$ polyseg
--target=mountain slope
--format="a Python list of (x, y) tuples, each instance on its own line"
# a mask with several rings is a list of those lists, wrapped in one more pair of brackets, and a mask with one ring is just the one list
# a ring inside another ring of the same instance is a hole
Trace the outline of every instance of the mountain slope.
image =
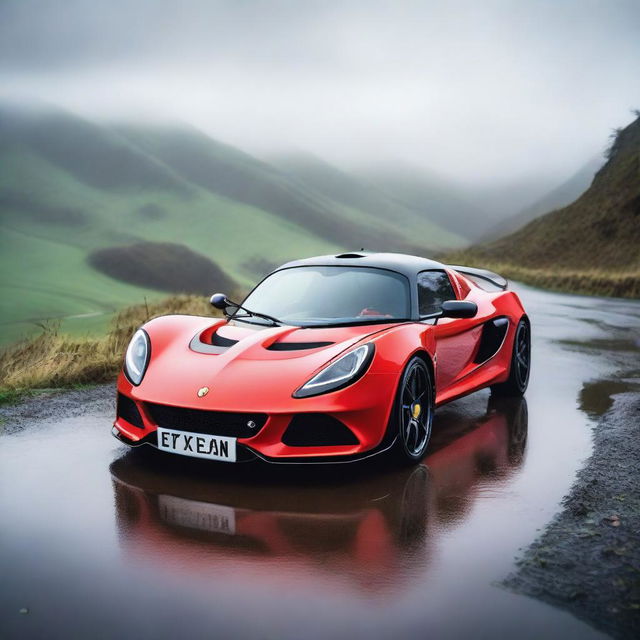
[[(345, 248), (343, 244), (322, 239), (301, 226), (263, 209), (225, 198), (183, 178), (169, 166), (133, 144), (111, 128), (94, 124), (53, 108), (25, 110), (4, 107), (0, 109), (0, 232), (3, 240), (0, 255), (0, 341), (6, 342), (34, 330), (34, 323), (47, 318), (109, 313), (117, 307), (164, 295), (154, 288), (134, 286), (101, 274), (89, 265), (89, 257), (94, 251), (146, 242), (179, 244), (223, 267), (225, 273), (241, 286), (247, 287), (271, 265), (302, 255), (334, 252)], [(73, 321), (83, 330), (85, 322)], [(212, 280), (207, 288), (219, 288)], [(169, 266), (160, 272), (171, 273)]]
[(467, 251), (449, 258), (502, 267), (505, 272), (538, 283), (546, 282), (552, 286), (634, 297), (640, 297), (640, 117), (618, 132), (609, 154), (609, 159), (596, 175), (588, 190), (570, 205), (536, 219), (518, 231), (489, 244), (473, 247)]
[(414, 167), (406, 166), (395, 166), (393, 167), (379, 167), (360, 172), (360, 176), (365, 179), (389, 197), (441, 227), (469, 240), (477, 239), (490, 228), (496, 218), (481, 208), (467, 201), (459, 195), (460, 189), (441, 178)]
[(159, 189), (184, 193), (188, 192), (189, 186), (159, 162), (134, 148), (123, 138), (116, 135), (107, 127), (86, 121), (62, 110), (45, 105), (22, 105), (2, 104), (0, 108), (0, 143), (3, 149), (12, 148), (25, 148), (73, 176), (78, 181), (93, 188), (136, 188)]
[(568, 205), (574, 201), (587, 190), (594, 178), (595, 173), (603, 166), (603, 160), (601, 156), (596, 156), (580, 168), (575, 174), (532, 204), (515, 214), (502, 220), (489, 231), (485, 236), (488, 241), (515, 231), (524, 226), (539, 216)]
[[(372, 219), (372, 210), (343, 207), (328, 194), (315, 189), (313, 185), (297, 180), (275, 167), (238, 150), (218, 142), (187, 126), (167, 128), (132, 126), (120, 126), (116, 129), (134, 145), (160, 161), (185, 180), (213, 193), (231, 200), (260, 208), (306, 229), (310, 232), (329, 241), (346, 245), (397, 250), (407, 250), (416, 246), (412, 241), (413, 231), (400, 228), (391, 217)], [(439, 229), (428, 221), (423, 219), (421, 227), (426, 238), (421, 246), (433, 249), (456, 246), (459, 242), (454, 236)]]
[[(0, 231), (5, 241), (0, 259), (0, 291), (2, 310), (0, 341), (8, 341), (44, 318), (106, 314), (117, 307), (155, 297), (201, 275), (204, 281), (197, 291), (222, 288), (232, 281), (245, 289), (274, 265), (300, 256), (336, 252), (353, 247), (405, 251), (416, 251), (459, 246), (460, 239), (417, 216), (411, 225), (398, 224), (398, 216), (382, 216), (373, 208), (351, 206), (256, 158), (212, 139), (188, 126), (105, 125), (91, 122), (50, 105), (31, 106), (0, 104)], [(147, 275), (143, 280), (132, 277), (132, 264), (113, 270), (118, 256), (130, 256), (132, 251), (139, 251)], [(184, 279), (174, 272), (186, 255), (190, 266)]]
[(305, 188), (314, 191), (322, 197), (344, 207), (364, 212), (376, 218), (376, 224), (387, 224), (392, 220), (395, 229), (401, 228), (415, 238), (414, 243), (423, 247), (453, 247), (465, 244), (463, 237), (436, 224), (423, 212), (409, 207), (380, 189), (374, 184), (366, 179), (345, 172), (310, 154), (296, 153), (269, 158), (271, 164), (275, 165)]

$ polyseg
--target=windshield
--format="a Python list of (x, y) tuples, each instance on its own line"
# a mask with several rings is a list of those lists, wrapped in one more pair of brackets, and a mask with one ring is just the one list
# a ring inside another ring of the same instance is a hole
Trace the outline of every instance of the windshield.
[[(409, 284), (407, 278), (397, 273), (383, 269), (358, 267), (306, 266), (286, 269), (276, 272), (265, 279), (243, 302), (243, 306), (253, 311), (273, 316), (288, 324), (305, 326), (378, 322), (410, 319)], [(261, 324), (265, 321), (251, 316), (250, 321)]]

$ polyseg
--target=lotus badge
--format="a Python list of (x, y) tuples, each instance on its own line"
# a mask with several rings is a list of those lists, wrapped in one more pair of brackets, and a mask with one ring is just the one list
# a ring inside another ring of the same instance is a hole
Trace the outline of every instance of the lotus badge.
[(197, 395), (200, 399), (201, 398), (208, 394), (209, 390), (210, 389), (206, 386), (204, 386), (197, 391)]

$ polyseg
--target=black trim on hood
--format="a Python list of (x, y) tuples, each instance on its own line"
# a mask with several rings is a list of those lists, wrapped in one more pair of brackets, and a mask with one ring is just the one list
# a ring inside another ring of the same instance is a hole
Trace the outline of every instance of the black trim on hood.
[(336, 343), (328, 341), (323, 342), (317, 341), (319, 342), (276, 342), (266, 347), (267, 350), (276, 351), (291, 351), (315, 349), (317, 348), (326, 347)]

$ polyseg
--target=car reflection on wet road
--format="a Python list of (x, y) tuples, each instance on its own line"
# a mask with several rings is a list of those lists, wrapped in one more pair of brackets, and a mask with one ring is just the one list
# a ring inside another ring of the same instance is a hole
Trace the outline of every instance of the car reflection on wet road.
[[(132, 561), (151, 559), (154, 563), (168, 556), (190, 570), (206, 573), (236, 566), (241, 558), (254, 559), (252, 570), (275, 571), (283, 559), (295, 558), (300, 567), (315, 565), (323, 572), (338, 573), (358, 588), (370, 592), (392, 588), (409, 573), (426, 570), (429, 562), (430, 537), (449, 519), (457, 520), (471, 507), (481, 482), (503, 483), (523, 460), (527, 431), (527, 409), (525, 399), (490, 399), (486, 415), (455, 420), (452, 415), (442, 420), (428, 456), (420, 466), (401, 469), (369, 468), (365, 476), (338, 466), (323, 467), (307, 473), (304, 484), (299, 483), (300, 470), (253, 466), (218, 473), (212, 483), (210, 464), (173, 459), (149, 450), (143, 460), (134, 450), (111, 464), (118, 528), (123, 550)], [(334, 487), (336, 474), (342, 480)]]
[(24, 405), (0, 409), (0, 619), (0, 638), (245, 638), (514, 638), (598, 638), (603, 636), (569, 614), (533, 599), (511, 593), (499, 585), (515, 569), (517, 557), (550, 521), (591, 449), (592, 420), (608, 407), (627, 354), (638, 355), (639, 303), (559, 295), (518, 287), (533, 325), (533, 368), (526, 400), (492, 399), (486, 390), (438, 409), (428, 454), (419, 466), (401, 469), (377, 460), (330, 466), (268, 466), (260, 463), (228, 464), (176, 457), (153, 449), (129, 451), (109, 434), (114, 411), (114, 388), (104, 387), (29, 399)]

